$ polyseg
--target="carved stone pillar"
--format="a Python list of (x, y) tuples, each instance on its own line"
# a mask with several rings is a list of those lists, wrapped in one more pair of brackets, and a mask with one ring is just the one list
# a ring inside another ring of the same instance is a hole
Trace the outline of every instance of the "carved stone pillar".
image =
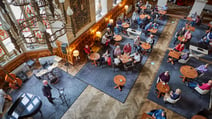
[(198, 14), (196, 15), (201, 15), (202, 11), (203, 10), (205, 6), (208, 1), (209, 0), (195, 0), (195, 1), (191, 10), (189, 14), (189, 17), (196, 12)]

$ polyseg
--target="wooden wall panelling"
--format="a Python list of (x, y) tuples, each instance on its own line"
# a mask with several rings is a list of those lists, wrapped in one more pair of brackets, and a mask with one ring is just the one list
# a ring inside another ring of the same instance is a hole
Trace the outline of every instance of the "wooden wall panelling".
[[(96, 36), (96, 31), (100, 31), (101, 32), (105, 30), (107, 26), (109, 19), (114, 19), (114, 25), (116, 21), (115, 21), (118, 16), (122, 13), (125, 12), (124, 7), (125, 4), (129, 5), (133, 4), (133, 1), (131, 0), (123, 0), (120, 4), (122, 5), (118, 5), (109, 11), (105, 17), (104, 17), (95, 24), (89, 28), (91, 30), (88, 30), (80, 35), (77, 39), (70, 44), (68, 48), (69, 52), (68, 53), (68, 61), (72, 64), (74, 64), (74, 59), (75, 59), (73, 55), (73, 51), (76, 49), (80, 51), (80, 56), (81, 60), (85, 59), (86, 57), (85, 53), (84, 53), (83, 49), (85, 45), (86, 44), (90, 45), (95, 44)], [(58, 51), (58, 55), (62, 57), (65, 57), (65, 55), (61, 53), (59, 46), (57, 50)], [(107, 17), (107, 21), (105, 20)], [(91, 32), (92, 31), (94, 32)]]

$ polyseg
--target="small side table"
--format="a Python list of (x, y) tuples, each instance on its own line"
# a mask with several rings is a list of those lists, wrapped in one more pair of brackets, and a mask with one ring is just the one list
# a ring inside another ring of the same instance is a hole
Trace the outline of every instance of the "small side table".
[(122, 75), (116, 75), (114, 78), (114, 83), (117, 85), (113, 88), (119, 88), (120, 92), (122, 90), (121, 87), (124, 86), (125, 82), (126, 84), (126, 78)]

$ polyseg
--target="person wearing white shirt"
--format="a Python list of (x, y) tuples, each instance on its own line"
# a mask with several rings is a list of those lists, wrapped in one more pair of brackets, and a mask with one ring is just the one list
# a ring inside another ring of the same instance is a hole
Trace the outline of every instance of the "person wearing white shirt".
[(114, 63), (115, 65), (119, 65), (121, 61), (120, 62), (119, 56), (115, 58), (114, 59)]
[(139, 63), (141, 60), (141, 55), (137, 52), (129, 56), (133, 57), (134, 61), (134, 63)]
[(151, 33), (150, 35), (146, 40), (147, 43), (152, 44), (153, 42), (153, 35)]

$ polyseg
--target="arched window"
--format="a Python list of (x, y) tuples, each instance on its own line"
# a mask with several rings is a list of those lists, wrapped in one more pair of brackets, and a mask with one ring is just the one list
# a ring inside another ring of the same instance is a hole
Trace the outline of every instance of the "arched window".
[(107, 11), (108, 13), (107, 6), (107, 0), (95, 0), (95, 4), (96, 16), (96, 21), (100, 20), (105, 14), (106, 16)]

